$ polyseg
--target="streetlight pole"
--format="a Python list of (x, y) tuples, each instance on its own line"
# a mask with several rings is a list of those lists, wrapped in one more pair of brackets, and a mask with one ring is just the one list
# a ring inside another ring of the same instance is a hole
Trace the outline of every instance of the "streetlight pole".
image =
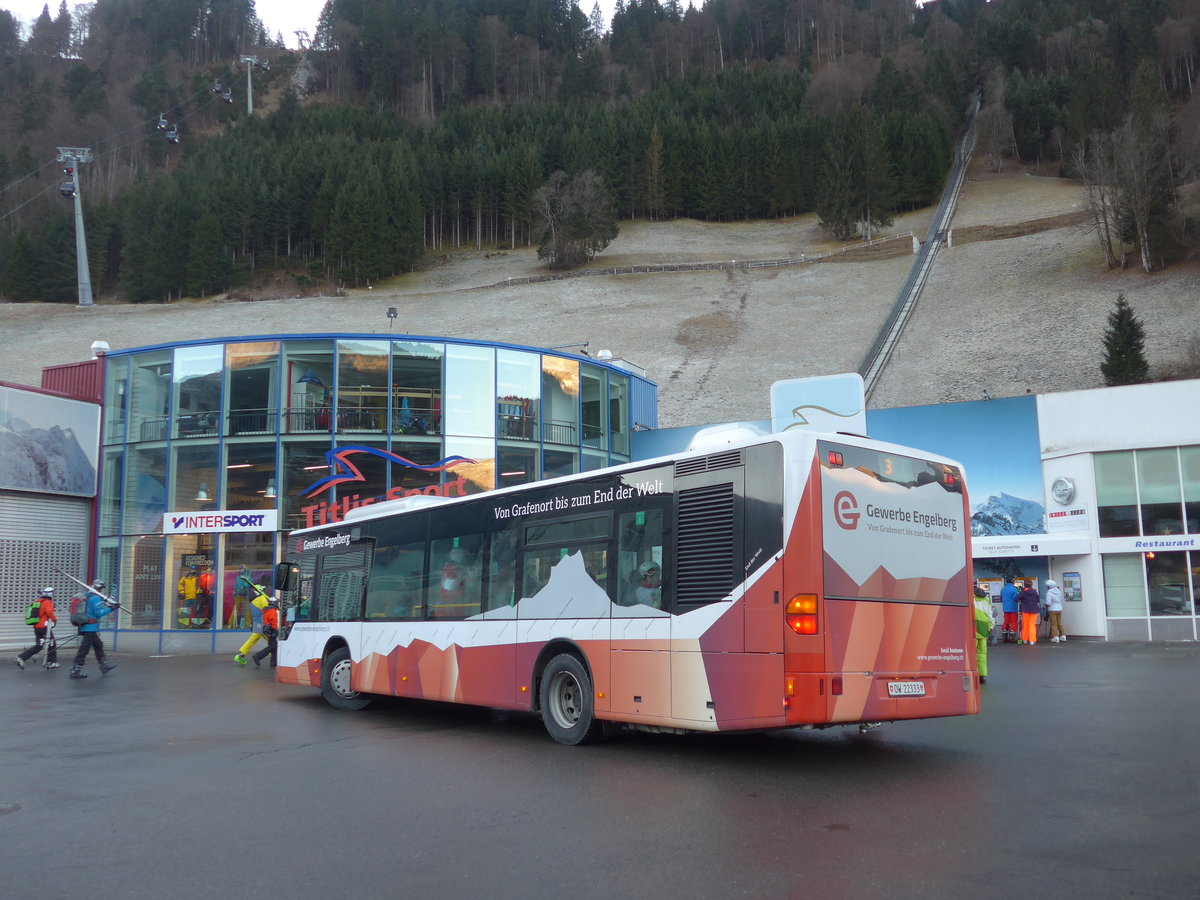
[(93, 298), (87, 253), (86, 238), (82, 207), (79, 172), (79, 165), (92, 162), (93, 156), (90, 148), (79, 148), (59, 147), (57, 159), (71, 168), (74, 187), (75, 233), (77, 264), (78, 306), (93, 306)]

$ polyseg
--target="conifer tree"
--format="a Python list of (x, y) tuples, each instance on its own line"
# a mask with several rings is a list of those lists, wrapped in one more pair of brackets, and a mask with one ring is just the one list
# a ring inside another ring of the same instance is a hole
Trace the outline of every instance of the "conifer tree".
[(1108, 317), (1108, 327), (1104, 336), (1105, 358), (1100, 367), (1107, 386), (1112, 386), (1144, 383), (1149, 380), (1149, 367), (1144, 354), (1144, 328), (1128, 304), (1123, 293), (1119, 293), (1113, 310)]

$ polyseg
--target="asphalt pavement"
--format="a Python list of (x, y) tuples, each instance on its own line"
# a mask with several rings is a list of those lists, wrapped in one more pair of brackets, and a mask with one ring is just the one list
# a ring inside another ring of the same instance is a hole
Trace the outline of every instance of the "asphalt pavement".
[(850, 729), (729, 736), (618, 734), (595, 746), (568, 748), (554, 743), (533, 716), (389, 699), (360, 712), (335, 712), (313, 690), (274, 684), (270, 670), (236, 666), (227, 656), (121, 657), (114, 673), (71, 682), (64, 669), (0, 669), (0, 853), (9, 896), (208, 897), (727, 897), (832, 898), (1175, 897), (1196, 896), (1200, 725), (1200, 645), (1075, 643), (994, 647), (981, 716), (890, 724), (862, 737)]

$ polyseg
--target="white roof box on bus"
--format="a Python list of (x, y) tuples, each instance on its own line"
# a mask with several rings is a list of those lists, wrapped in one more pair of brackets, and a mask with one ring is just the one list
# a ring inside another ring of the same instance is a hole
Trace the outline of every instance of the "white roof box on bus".
[(687, 451), (706, 451), (718, 449), (734, 444), (740, 444), (757, 440), (767, 437), (768, 433), (753, 425), (742, 423), (729, 423), (706, 427), (698, 430), (687, 446)]
[(349, 521), (361, 518), (373, 517), (378, 515), (397, 513), (448, 502), (452, 498), (430, 495), (414, 495), (408, 497), (359, 506), (348, 511), (343, 517), (343, 521)]

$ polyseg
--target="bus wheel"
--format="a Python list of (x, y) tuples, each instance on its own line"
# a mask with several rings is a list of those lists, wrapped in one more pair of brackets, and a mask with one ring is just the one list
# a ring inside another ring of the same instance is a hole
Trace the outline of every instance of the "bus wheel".
[(352, 665), (349, 650), (344, 647), (340, 647), (328, 655), (323, 662), (321, 673), (321, 691), (324, 698), (334, 708), (344, 710), (359, 710), (368, 705), (372, 699), (367, 695), (359, 693), (350, 689)]
[(572, 654), (561, 654), (552, 659), (543, 673), (540, 689), (540, 703), (543, 722), (550, 736), (562, 744), (575, 745), (595, 740), (602, 734), (603, 726), (593, 715), (594, 703), (591, 681), (581, 661)]

